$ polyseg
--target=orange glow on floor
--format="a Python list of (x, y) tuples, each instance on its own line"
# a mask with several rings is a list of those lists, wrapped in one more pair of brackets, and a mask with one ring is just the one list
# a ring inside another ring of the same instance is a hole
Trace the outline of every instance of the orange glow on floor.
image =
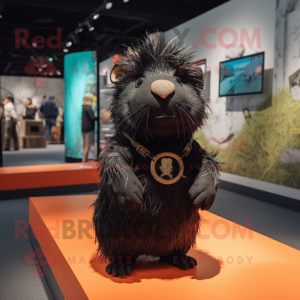
[[(50, 250), (55, 258), (55, 264), (51, 267), (54, 274), (66, 299), (86, 299), (159, 300), (164, 299), (181, 300), (185, 299), (224, 300), (272, 300), (300, 300), (299, 282), (300, 276), (300, 251), (294, 249), (260, 234), (237, 225), (225, 219), (206, 211), (200, 213), (204, 220), (201, 226), (201, 233), (197, 239), (197, 247), (188, 253), (198, 260), (198, 266), (194, 269), (186, 271), (170, 266), (155, 259), (140, 258), (132, 275), (124, 278), (118, 278), (106, 274), (105, 270), (106, 264), (100, 262), (96, 255), (96, 248), (93, 238), (93, 230), (89, 227), (93, 212), (90, 206), (96, 197), (95, 195), (83, 196), (42, 197), (30, 199), (29, 222), (38, 239), (40, 246)], [(72, 227), (72, 231), (63, 230), (64, 227)], [(84, 233), (86, 226), (90, 229)]]

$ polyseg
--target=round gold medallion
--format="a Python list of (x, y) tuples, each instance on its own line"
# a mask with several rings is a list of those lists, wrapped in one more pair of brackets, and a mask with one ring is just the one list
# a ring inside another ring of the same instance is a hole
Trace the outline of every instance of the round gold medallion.
[(184, 165), (182, 159), (176, 154), (169, 152), (162, 152), (157, 155), (153, 158), (151, 162), (150, 169), (151, 173), (155, 180), (163, 184), (168, 185), (176, 183), (181, 177), (185, 177), (183, 175), (184, 169)]

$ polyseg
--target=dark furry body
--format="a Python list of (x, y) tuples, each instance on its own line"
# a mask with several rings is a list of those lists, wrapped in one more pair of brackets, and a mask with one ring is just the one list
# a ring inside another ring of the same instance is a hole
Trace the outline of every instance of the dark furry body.
[[(144, 146), (154, 155), (163, 152), (172, 152), (181, 156), (186, 145), (197, 128), (202, 126), (207, 118), (208, 102), (203, 93), (203, 74), (189, 70), (192, 56), (186, 52), (186, 48), (177, 45), (173, 47), (158, 44), (154, 47), (150, 39), (146, 37), (143, 43), (132, 49), (128, 48), (127, 59), (119, 61), (117, 65), (125, 71), (116, 83), (111, 105), (112, 119), (117, 133), (111, 140), (108, 148), (100, 154), (100, 172), (99, 195), (94, 204), (93, 222), (100, 255), (104, 257), (130, 256), (135, 258), (142, 254), (161, 257), (166, 261), (172, 261), (172, 255), (184, 255), (195, 243), (200, 221), (199, 209), (209, 209), (214, 200), (219, 179), (220, 162), (216, 158), (216, 154), (208, 153), (194, 141), (192, 151), (183, 160), (185, 177), (171, 185), (165, 185), (155, 181), (150, 172), (150, 158), (141, 156), (121, 132), (125, 132)], [(166, 80), (173, 83), (176, 90), (163, 99), (151, 91), (151, 84), (157, 80)], [(125, 274), (124, 268), (117, 271), (118, 266), (106, 269), (109, 274)], [(155, 118), (162, 113), (174, 116), (166, 118)], [(139, 78), (143, 78), (143, 84), (136, 86)], [(192, 267), (196, 264), (190, 263), (182, 268)], [(134, 198), (140, 193), (139, 200)], [(127, 274), (132, 273), (133, 267)]]
[[(211, 167), (211, 163), (218, 164), (217, 160), (203, 149), (194, 140), (192, 152), (183, 159), (185, 170), (184, 174), (187, 178), (182, 178), (176, 183), (172, 185), (163, 185), (155, 180), (148, 169), (143, 169), (150, 165), (150, 158), (141, 156), (133, 147), (125, 137), (120, 134), (113, 138), (110, 144), (110, 151), (102, 153), (101, 157), (102, 161), (101, 166), (108, 166), (111, 158), (106, 154), (116, 152), (124, 159), (123, 163), (119, 161), (120, 169), (127, 170), (124, 165), (133, 167), (137, 177), (144, 187), (143, 203), (141, 209), (132, 210), (120, 210), (108, 183), (109, 179), (105, 173), (105, 167), (101, 173), (102, 177), (99, 188), (99, 195), (94, 205), (95, 209), (93, 218), (100, 253), (105, 257), (125, 255), (138, 256), (143, 254), (157, 256), (163, 256), (176, 251), (180, 254), (185, 254), (194, 245), (199, 226), (200, 216), (197, 208), (191, 199), (188, 192), (200, 170), (209, 170), (214, 171)], [(164, 151), (169, 151), (181, 155), (187, 141), (182, 139), (173, 144), (159, 143), (154, 144), (146, 141), (142, 141), (147, 148), (154, 155)], [(203, 163), (203, 159), (209, 156), (210, 160)]]
[[(137, 209), (133, 211), (129, 211), (120, 210), (117, 205), (110, 196), (108, 191), (104, 191), (99, 195), (99, 199), (95, 207), (95, 211), (97, 218), (95, 225), (100, 229), (97, 232), (97, 238), (100, 252), (104, 257), (129, 256), (135, 257), (143, 254), (155, 256), (163, 256), (169, 254), (175, 250), (184, 255), (195, 242), (195, 238), (199, 227), (199, 215), (197, 209), (192, 207), (193, 204), (186, 191), (191, 184), (188, 179), (166, 191), (161, 189), (153, 179), (145, 175), (139, 179), (145, 183), (145, 190), (142, 210)], [(160, 201), (160, 209), (155, 213), (151, 211), (151, 206), (158, 206), (156, 202)], [(162, 196), (158, 197), (159, 192)]]

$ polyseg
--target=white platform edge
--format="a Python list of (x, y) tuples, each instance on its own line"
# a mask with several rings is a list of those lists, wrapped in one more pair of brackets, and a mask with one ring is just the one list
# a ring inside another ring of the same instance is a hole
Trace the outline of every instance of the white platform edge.
[(271, 193), (280, 195), (286, 197), (292, 198), (296, 200), (300, 201), (300, 190), (293, 188), (283, 186), (266, 182), (244, 177), (231, 174), (223, 172), (221, 172), (221, 177), (219, 178), (223, 181), (226, 181), (232, 183), (244, 186), (263, 191)]

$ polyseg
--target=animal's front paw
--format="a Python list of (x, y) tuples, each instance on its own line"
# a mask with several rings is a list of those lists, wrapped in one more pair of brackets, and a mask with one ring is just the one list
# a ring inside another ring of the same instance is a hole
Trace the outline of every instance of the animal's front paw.
[(208, 174), (207, 176), (201, 177), (196, 178), (194, 182), (189, 191), (190, 198), (194, 200), (194, 203), (197, 208), (201, 208), (201, 210), (206, 210), (210, 209), (215, 199), (215, 198), (217, 191), (214, 185), (213, 179), (212, 179), (211, 175)]
[(118, 204), (121, 209), (125, 210), (130, 209), (128, 210), (133, 210), (141, 206), (143, 197), (144, 189), (141, 183), (136, 176), (132, 171), (128, 171), (127, 178), (117, 178), (113, 181), (112, 185), (112, 189), (115, 195)]

